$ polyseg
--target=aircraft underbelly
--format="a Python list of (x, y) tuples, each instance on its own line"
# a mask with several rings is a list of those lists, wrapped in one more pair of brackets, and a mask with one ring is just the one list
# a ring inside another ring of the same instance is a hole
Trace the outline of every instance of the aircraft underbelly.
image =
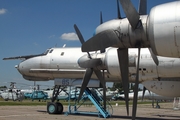
[(180, 84), (180, 78), (175, 78), (177, 79), (171, 78), (167, 79), (164, 79), (151, 81), (147, 81), (142, 83), (147, 89), (159, 95), (170, 97), (180, 97), (180, 86), (179, 88)]
[(171, 58), (167, 59), (163, 58), (165, 59), (162, 58), (163, 60), (160, 59), (160, 60), (159, 64), (157, 68), (159, 69), (157, 69), (158, 71), (159, 77), (180, 77), (180, 68), (179, 70), (180, 66), (180, 59), (178, 58)]

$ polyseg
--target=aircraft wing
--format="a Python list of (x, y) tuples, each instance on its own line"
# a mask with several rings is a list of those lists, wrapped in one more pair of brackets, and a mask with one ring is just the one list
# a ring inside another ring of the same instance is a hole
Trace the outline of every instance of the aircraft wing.
[(24, 60), (35, 57), (40, 56), (46, 55), (44, 54), (38, 54), (36, 55), (31, 55), (19, 56), (13, 57), (3, 58), (3, 60), (12, 60), (17, 59)]

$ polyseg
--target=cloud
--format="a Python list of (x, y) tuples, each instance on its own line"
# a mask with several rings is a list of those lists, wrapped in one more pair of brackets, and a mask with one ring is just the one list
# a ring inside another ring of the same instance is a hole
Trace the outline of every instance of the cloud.
[(8, 11), (7, 10), (3, 8), (1, 9), (0, 10), (0, 15), (4, 14)]
[(33, 42), (34, 46), (38, 46), (38, 45), (35, 41), (34, 44)]
[(73, 33), (65, 33), (60, 36), (61, 39), (66, 40), (79, 40), (77, 34), (72, 32)]
[(55, 36), (56, 35), (53, 35), (49, 36), (49, 38), (54, 38)]

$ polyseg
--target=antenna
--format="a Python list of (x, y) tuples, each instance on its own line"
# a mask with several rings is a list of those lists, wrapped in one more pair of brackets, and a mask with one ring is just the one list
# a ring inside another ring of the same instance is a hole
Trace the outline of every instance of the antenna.
[(64, 49), (66, 46), (66, 44), (64, 44), (63, 47)]

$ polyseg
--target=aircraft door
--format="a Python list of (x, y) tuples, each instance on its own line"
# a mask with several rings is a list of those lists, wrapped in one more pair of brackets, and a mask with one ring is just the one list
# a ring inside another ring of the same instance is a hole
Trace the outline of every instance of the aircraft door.
[(62, 58), (60, 57), (63, 56), (64, 56), (64, 52), (59, 53), (60, 51), (53, 50), (51, 54), (50, 63), (50, 69), (60, 69), (61, 65)]

